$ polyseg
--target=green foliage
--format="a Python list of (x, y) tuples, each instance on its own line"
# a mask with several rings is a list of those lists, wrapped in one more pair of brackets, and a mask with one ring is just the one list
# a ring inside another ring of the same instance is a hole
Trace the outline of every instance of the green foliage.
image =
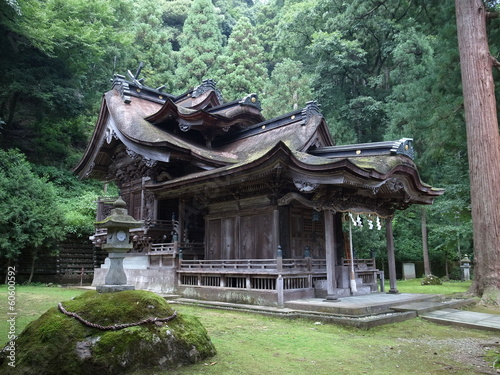
[(219, 26), (225, 39), (227, 40), (233, 31), (234, 28), (238, 21), (242, 17), (249, 17), (252, 12), (252, 8), (251, 8), (253, 1), (237, 0), (214, 0), (213, 2), (215, 7), (218, 14), (219, 22)]
[(194, 0), (189, 11), (187, 18), (183, 26), (183, 31), (181, 36), (179, 37), (180, 47), (177, 58), (177, 67), (175, 73), (176, 87), (181, 91), (186, 91), (200, 84), (204, 79), (211, 78), (212, 73), (216, 67), (215, 62), (222, 48), (223, 37), (219, 28), (218, 21), (214, 6), (210, 0)]
[(102, 191), (101, 182), (90, 180), (79, 180), (74, 174), (69, 171), (49, 166), (36, 166), (34, 169), (39, 176), (52, 184), (56, 188), (57, 200), (60, 205), (64, 219), (62, 224), (63, 230), (66, 236), (70, 235), (76, 237), (86, 237), (94, 232), (95, 212), (95, 203), (99, 196), (109, 195), (114, 196), (119, 195), (115, 185), (109, 186), (106, 193)]
[(142, 72), (147, 79), (146, 84), (153, 87), (158, 87), (165, 85), (165, 91), (171, 92), (173, 86), (172, 82), (173, 80), (174, 60), (171, 43), (174, 36), (174, 32), (163, 25), (163, 17), (164, 13), (162, 7), (158, 7), (158, 1), (152, 0), (144, 0), (139, 3), (134, 3), (134, 12), (136, 16), (136, 20), (133, 24), (133, 31), (135, 35), (135, 39), (132, 47), (136, 65), (140, 62), (144, 62), (145, 66)]
[(216, 73), (216, 77), (218, 80), (218, 85), (226, 98), (233, 100), (239, 99), (251, 93), (260, 93), (263, 89), (265, 83), (267, 79), (267, 72), (262, 57), (263, 49), (253, 32), (253, 27), (247, 17), (241, 17), (235, 27), (228, 41), (228, 45), (218, 59), (216, 64), (219, 68)]
[[(17, 147), (34, 161), (34, 152), (38, 162), (59, 163), (71, 153), (65, 149), (76, 145), (81, 148), (87, 133), (81, 131), (85, 126), (81, 120), (98, 102), (99, 95), (104, 89), (103, 83), (112, 75), (112, 57), (108, 54), (120, 49), (129, 42), (127, 35), (116, 32), (119, 25), (118, 17), (127, 14), (126, 5), (132, 3), (123, 1), (104, 1), (82, 2), (78, 0), (64, 1), (53, 0), (45, 1), (29, 1), (19, 0), (21, 12), (6, 14), (0, 18), (0, 45), (5, 52), (0, 59), (0, 83), (3, 89), (0, 95), (0, 118), (5, 123), (1, 132), (0, 147), (7, 148)], [(50, 150), (47, 154), (40, 152), (37, 147)]]
[(32, 252), (41, 251), (49, 251), (54, 247), (55, 243), (63, 237), (64, 233), (62, 229), (63, 213), (58, 201), (54, 186), (46, 180), (35, 175), (23, 154), (15, 150), (5, 151), (0, 150), (0, 231), (2, 235), (0, 239), (0, 255), (13, 260), (23, 251), (28, 250)]
[[(344, 218), (343, 227), (344, 236), (349, 236), (349, 230), (351, 230), (352, 234), (353, 249), (355, 257), (364, 258), (364, 259), (371, 258), (373, 254), (378, 259), (385, 259), (387, 255), (387, 247), (385, 235), (385, 229), (382, 222), (380, 231), (377, 227), (376, 222), (372, 220), (373, 227), (371, 229), (367, 221), (368, 217), (364, 215), (361, 215), (362, 226), (355, 226), (348, 223), (352, 220)], [(358, 218), (354, 214), (355, 219)]]
[(313, 99), (313, 94), (310, 85), (310, 77), (304, 71), (303, 65), (300, 61), (296, 61), (286, 58), (275, 66), (271, 75), (271, 79), (266, 81), (261, 99), (264, 114), (266, 118), (271, 118), (276, 117), (293, 110), (304, 107), (307, 102)]
[(19, 43), (27, 43), (50, 57), (62, 58), (70, 68), (82, 72), (88, 69), (87, 62), (94, 61), (105, 54), (102, 46), (114, 41), (117, 35), (113, 32), (114, 13), (113, 2), (103, 0), (88, 2), (77, 0), (64, 0), (31, 1), (19, 0), (20, 14), (13, 20), (4, 20), (8, 27), (25, 38)]

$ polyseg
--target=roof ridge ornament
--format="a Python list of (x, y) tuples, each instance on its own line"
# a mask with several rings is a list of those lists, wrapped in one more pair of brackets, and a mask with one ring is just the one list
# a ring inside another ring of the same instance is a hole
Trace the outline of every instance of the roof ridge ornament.
[(127, 70), (127, 72), (133, 83), (140, 89), (144, 88), (143, 87), (144, 78), (138, 78), (141, 72), (143, 67), (144, 67), (144, 63), (142, 62), (140, 62), (135, 74), (131, 74), (133, 73), (129, 70)]
[(208, 91), (214, 91), (220, 103), (224, 102), (223, 101), (222, 93), (220, 91), (216, 86), (217, 82), (211, 79), (207, 79), (202, 81), (202, 83), (194, 88), (192, 94), (191, 92), (191, 97), (194, 98), (201, 96), (203, 94)]
[(125, 76), (117, 74), (114, 74), (113, 85), (113, 87), (117, 90), (120, 95), (120, 96), (124, 103), (129, 104), (131, 101), (131, 96), (130, 87), (128, 81), (126, 81)]
[(415, 156), (415, 151), (413, 147), (413, 139), (411, 138), (403, 138), (395, 142), (391, 150), (392, 153), (398, 154), (402, 154), (407, 156), (414, 160)]
[(260, 100), (259, 102), (258, 95), (255, 93), (251, 93), (244, 97), (239, 101), (239, 104), (247, 105), (252, 106), (258, 109), (259, 111), (262, 110)]
[(317, 101), (308, 101), (305, 106), (302, 110), (302, 120), (301, 125), (306, 125), (311, 118), (311, 117), (316, 116), (322, 116), (322, 114), (320, 110), (320, 106)]

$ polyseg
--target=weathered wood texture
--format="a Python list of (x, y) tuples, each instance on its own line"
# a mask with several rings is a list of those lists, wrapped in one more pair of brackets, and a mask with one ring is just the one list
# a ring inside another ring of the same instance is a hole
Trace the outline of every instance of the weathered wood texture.
[[(94, 271), (94, 267), (100, 267), (108, 253), (101, 249), (93, 247), (92, 244), (84, 239), (72, 239), (60, 244), (60, 249), (58, 255), (42, 255), (36, 260), (35, 265), (33, 282), (71, 282), (76, 283), (80, 281), (83, 273), (83, 282), (91, 282)], [(32, 259), (28, 256), (19, 258), (17, 268), (20, 283), (29, 277)]]
[(487, 38), (486, 25), (486, 10), (482, 0), (456, 0), (457, 25), (463, 88), (467, 135), (471, 190), (472, 213), (474, 236), (475, 272), (474, 277), (473, 290), (481, 296), (487, 287), (500, 288), (500, 140), (493, 80), (492, 73), (493, 61), (490, 55)]

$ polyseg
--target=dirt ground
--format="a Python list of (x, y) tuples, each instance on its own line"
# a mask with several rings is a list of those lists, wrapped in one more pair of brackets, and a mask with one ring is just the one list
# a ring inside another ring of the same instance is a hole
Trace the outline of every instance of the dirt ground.
[(442, 359), (437, 355), (444, 350), (448, 350), (453, 360), (460, 363), (464, 364), (464, 368), (458, 368), (454, 365), (442, 363), (444, 369), (450, 370), (451, 373), (456, 370), (464, 370), (470, 365), (476, 367), (474, 373), (479, 374), (497, 375), (500, 374), (500, 369), (496, 369), (492, 367), (491, 362), (486, 360), (485, 356), (488, 351), (493, 349), (500, 350), (500, 339), (487, 341), (482, 339), (470, 338), (462, 338), (452, 339), (426, 341), (423, 339), (400, 339), (401, 341), (413, 343), (422, 346), (422, 350), (432, 350), (437, 356), (436, 363), (440, 363)]

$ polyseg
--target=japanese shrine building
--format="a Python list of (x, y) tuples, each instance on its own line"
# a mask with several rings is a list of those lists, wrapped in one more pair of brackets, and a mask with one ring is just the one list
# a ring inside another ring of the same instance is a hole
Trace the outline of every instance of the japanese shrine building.
[[(376, 278), (381, 276), (372, 259), (353, 259), (352, 250), (342, 231), (342, 218), (349, 214), (353, 221), (359, 214), (371, 225), (385, 225), (389, 265), (390, 293), (397, 293), (392, 228), (392, 218), (396, 210), (403, 210), (414, 204), (431, 204), (443, 191), (422, 183), (413, 160), (412, 139), (336, 147), (316, 102), (309, 102), (304, 108), (267, 121), (263, 116), (257, 95), (252, 94), (240, 100), (225, 103), (213, 80), (208, 80), (187, 93), (177, 96), (144, 86), (135, 74), (128, 78), (116, 75), (111, 90), (105, 93), (94, 133), (86, 151), (75, 170), (78, 175), (116, 183), (131, 215), (144, 223), (142, 228), (132, 230), (133, 251), (128, 254), (124, 264), (129, 282), (139, 288), (182, 295), (193, 298), (281, 306), (288, 300), (317, 297), (330, 299), (380, 290)], [(113, 198), (98, 201), (97, 221), (102, 220), (109, 212)], [(95, 270), (94, 286), (103, 284), (107, 264)], [(91, 239), (98, 248), (106, 241), (106, 232), (100, 229)]]

